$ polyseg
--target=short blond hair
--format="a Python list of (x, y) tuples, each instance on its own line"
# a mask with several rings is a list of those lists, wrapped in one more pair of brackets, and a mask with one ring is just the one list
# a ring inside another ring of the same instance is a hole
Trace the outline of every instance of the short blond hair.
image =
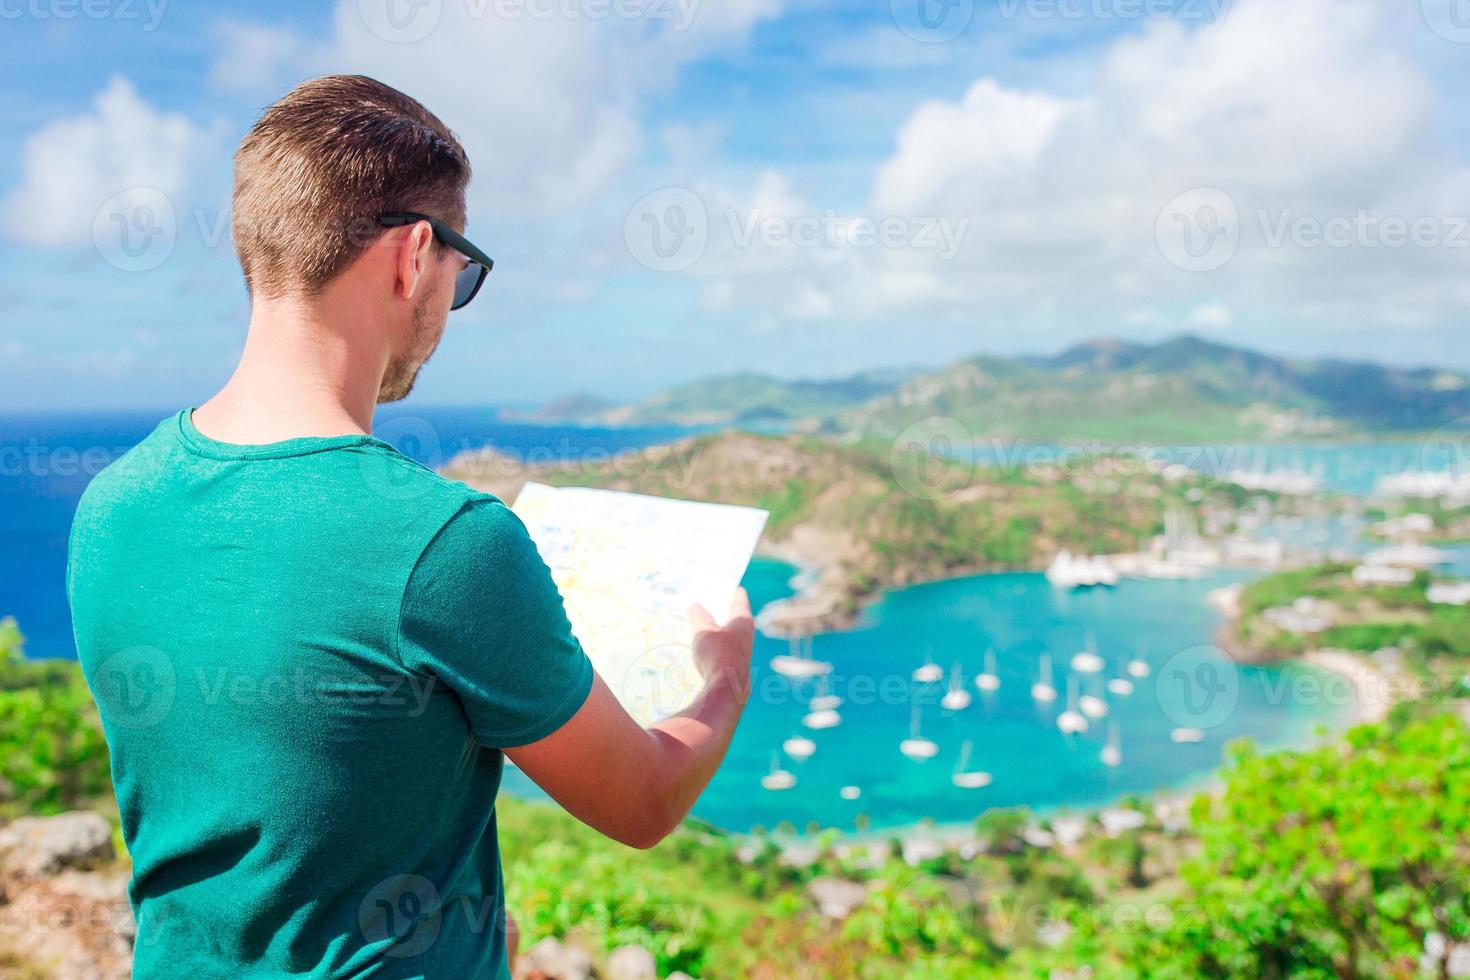
[(418, 211), (463, 228), (465, 190), (471, 174), (468, 158), (454, 133), (418, 101), (378, 81), (364, 76), (331, 75), (304, 82), (266, 109), (239, 146), (234, 159), (232, 236), (249, 292), (258, 296), (314, 295), (350, 265), (382, 232), (378, 216), (391, 211)]

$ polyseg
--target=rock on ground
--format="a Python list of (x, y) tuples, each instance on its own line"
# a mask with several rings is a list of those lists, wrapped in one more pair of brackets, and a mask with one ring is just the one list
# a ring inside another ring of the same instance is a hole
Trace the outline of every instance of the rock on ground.
[(589, 980), (594, 974), (591, 956), (584, 950), (549, 937), (528, 948), (517, 960), (514, 972), (516, 980)]
[(658, 980), (656, 961), (652, 953), (636, 945), (624, 945), (613, 950), (607, 959), (605, 973), (607, 980)]
[(79, 980), (124, 980), (131, 975), (133, 921), (126, 894), (127, 871), (114, 867), (83, 871), (114, 860), (110, 825), (99, 814), (75, 812), (47, 818), (20, 818), (0, 829), (0, 961), (32, 972), (18, 975), (36, 975)]
[(808, 893), (824, 916), (838, 920), (845, 919), (866, 897), (867, 889), (863, 884), (836, 877), (820, 877), (811, 881), (807, 887)]
[(26, 817), (17, 819), (0, 829), (0, 875), (16, 878), (37, 878), (52, 875), (64, 869), (111, 861), (115, 857), (111, 827), (101, 815), (87, 811), (75, 811), (52, 817)]

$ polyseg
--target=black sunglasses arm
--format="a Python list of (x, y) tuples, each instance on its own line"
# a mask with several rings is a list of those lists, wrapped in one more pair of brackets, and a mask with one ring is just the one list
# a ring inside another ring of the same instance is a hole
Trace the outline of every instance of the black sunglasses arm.
[(395, 212), (381, 215), (377, 221), (381, 227), (400, 227), (415, 224), (421, 221), (428, 223), (437, 238), (444, 244), (484, 267), (488, 271), (492, 269), (495, 261), (449, 226), (429, 216), (412, 212)]

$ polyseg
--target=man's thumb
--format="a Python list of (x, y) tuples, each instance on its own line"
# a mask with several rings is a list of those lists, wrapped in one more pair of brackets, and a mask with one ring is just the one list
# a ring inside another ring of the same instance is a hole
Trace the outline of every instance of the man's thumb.
[(690, 621), (696, 631), (714, 630), (719, 627), (708, 610), (701, 603), (695, 603), (690, 608), (688, 613)]

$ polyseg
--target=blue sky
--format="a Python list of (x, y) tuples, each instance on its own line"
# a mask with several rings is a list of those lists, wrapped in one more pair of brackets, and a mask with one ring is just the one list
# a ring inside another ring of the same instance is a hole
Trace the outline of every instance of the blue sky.
[(302, 78), (333, 71), (370, 73), (421, 98), (462, 136), (476, 165), (469, 234), (498, 260), (486, 292), (459, 314), (414, 398), (426, 403), (531, 403), (581, 390), (628, 398), (692, 378), (750, 368), (786, 376), (831, 376), (870, 368), (939, 364), (973, 352), (1046, 352), (1098, 334), (1157, 339), (1185, 330), (1289, 355), (1357, 357), (1470, 369), (1470, 114), (1456, 97), (1470, 82), (1470, 1), (1449, 0), (880, 0), (862, 5), (806, 0), (346, 0), (333, 3), (192, 3), (169, 0), (4, 0), (0, 164), (0, 410), (170, 406), (201, 400), (229, 374), (249, 310), (228, 238), (229, 154), (261, 108)]

